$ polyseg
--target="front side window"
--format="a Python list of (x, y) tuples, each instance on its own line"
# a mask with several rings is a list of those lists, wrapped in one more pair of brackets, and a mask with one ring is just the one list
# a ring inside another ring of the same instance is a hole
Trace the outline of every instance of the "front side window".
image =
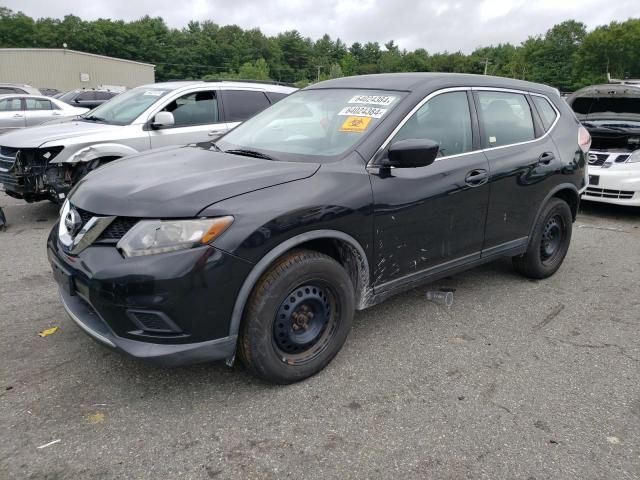
[(545, 131), (548, 131), (553, 124), (557, 116), (555, 109), (554, 109), (546, 98), (534, 95), (531, 97), (534, 104), (541, 118)]
[(480, 91), (478, 97), (480, 106), (479, 111), (480, 120), (484, 129), (483, 147), (488, 148), (502, 146), (534, 140), (535, 136), (533, 120), (529, 104), (524, 94), (502, 92)]
[(26, 109), (31, 111), (38, 110), (50, 110), (54, 109), (50, 101), (46, 99), (32, 98), (26, 98)]
[(186, 94), (171, 102), (162, 110), (173, 114), (175, 122), (174, 127), (181, 127), (195, 125), (218, 123), (218, 108), (216, 96), (214, 91), (200, 91)]
[(430, 99), (406, 122), (393, 139), (392, 143), (407, 139), (428, 139), (437, 142), (439, 146), (438, 157), (454, 155), (471, 151), (473, 143), (472, 135), (471, 116), (466, 91), (440, 94)]
[(0, 100), (0, 111), (18, 111), (22, 110), (21, 100), (18, 98), (11, 98), (5, 99)]
[[(333, 88), (335, 89), (313, 89), (300, 91), (288, 96), (235, 128), (215, 143), (223, 150), (249, 149), (267, 154), (278, 160), (289, 161), (332, 161), (365, 140), (376, 127), (400, 104), (407, 93), (396, 91)], [(225, 112), (228, 105), (225, 101)]]
[(269, 106), (270, 104), (267, 98), (263, 92), (259, 91), (229, 90), (223, 91), (224, 99), (225, 115), (228, 122), (238, 122), (246, 120)]

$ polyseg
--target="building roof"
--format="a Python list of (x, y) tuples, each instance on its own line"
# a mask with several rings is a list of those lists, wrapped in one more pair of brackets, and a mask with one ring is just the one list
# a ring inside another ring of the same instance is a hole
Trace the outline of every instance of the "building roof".
[(155, 64), (141, 62), (102, 55), (84, 52), (68, 49), (58, 49), (36, 48), (0, 48), (0, 52), (6, 51), (23, 52), (62, 52), (95, 57), (107, 59), (116, 61), (129, 63), (147, 66), (155, 68)]
[(426, 91), (438, 88), (475, 86), (484, 87), (508, 88), (549, 93), (558, 91), (553, 88), (542, 84), (501, 77), (470, 74), (452, 73), (418, 72), (410, 73), (394, 73), (366, 75), (338, 78), (311, 85), (308, 89), (327, 88), (358, 88), (384, 90), (413, 91)]

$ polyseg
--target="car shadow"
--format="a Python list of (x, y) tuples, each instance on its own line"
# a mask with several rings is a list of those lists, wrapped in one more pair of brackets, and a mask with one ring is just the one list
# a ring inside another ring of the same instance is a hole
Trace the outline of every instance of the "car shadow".
[(597, 216), (601, 218), (608, 218), (612, 220), (633, 221), (640, 220), (640, 207), (636, 207), (610, 204), (583, 200), (580, 204), (578, 215), (578, 219), (582, 215), (590, 215)]

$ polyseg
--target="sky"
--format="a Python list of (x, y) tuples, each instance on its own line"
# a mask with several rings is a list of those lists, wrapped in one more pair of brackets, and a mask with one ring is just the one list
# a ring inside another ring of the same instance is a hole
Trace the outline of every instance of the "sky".
[(568, 19), (582, 20), (590, 29), (614, 20), (623, 21), (630, 17), (639, 15), (638, 0), (342, 0), (94, 0), (83, 2), (75, 0), (3, 0), (1, 5), (36, 18), (43, 17), (61, 18), (70, 13), (87, 20), (102, 18), (133, 20), (146, 15), (161, 16), (170, 27), (183, 27), (191, 20), (210, 20), (220, 25), (236, 24), (244, 28), (260, 28), (266, 35), (273, 35), (283, 31), (297, 29), (302, 35), (316, 39), (327, 33), (333, 38), (339, 38), (347, 43), (374, 41), (382, 43), (392, 40), (403, 49), (423, 48), (432, 53), (459, 50), (468, 53), (477, 47), (508, 42), (518, 44), (531, 35), (542, 34), (554, 25)]

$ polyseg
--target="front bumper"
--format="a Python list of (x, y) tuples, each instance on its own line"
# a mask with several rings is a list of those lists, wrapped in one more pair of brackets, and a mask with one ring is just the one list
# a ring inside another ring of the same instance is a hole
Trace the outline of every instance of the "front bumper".
[[(582, 197), (585, 200), (621, 205), (636, 206), (640, 206), (640, 169), (627, 169), (623, 167), (616, 166), (609, 168), (594, 167), (590, 166), (588, 171), (590, 179), (590, 183)], [(597, 177), (597, 184), (590, 184), (594, 176)]]
[[(143, 360), (169, 366), (189, 364), (231, 358), (236, 348), (236, 336), (229, 333), (230, 321), (237, 293), (252, 267), (250, 263), (209, 246), (171, 253), (124, 259), (113, 245), (93, 245), (76, 256), (68, 255), (58, 243), (56, 225), (49, 236), (47, 251), (54, 275), (59, 287), (62, 304), (73, 321), (95, 340), (105, 346)], [(138, 321), (145, 316), (152, 319), (150, 324)]]

